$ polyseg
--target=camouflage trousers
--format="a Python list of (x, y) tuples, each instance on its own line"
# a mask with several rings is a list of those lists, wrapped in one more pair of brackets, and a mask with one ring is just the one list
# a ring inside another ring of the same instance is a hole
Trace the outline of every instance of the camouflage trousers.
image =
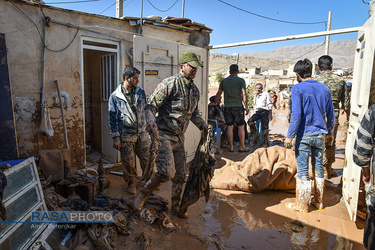
[(185, 181), (185, 168), (186, 158), (185, 153), (184, 140), (183, 135), (177, 136), (160, 133), (159, 135), (159, 139), (161, 143), (161, 146), (159, 146), (158, 153), (155, 163), (157, 168), (155, 175), (161, 182), (172, 180), (173, 184), (178, 185), (182, 185)]
[(335, 110), (335, 124), (333, 136), (334, 136), (333, 142), (332, 146), (326, 146), (323, 158), (323, 164), (326, 168), (326, 166), (331, 166), (335, 161), (335, 151), (336, 139), (339, 123), (338, 121), (339, 117), (339, 110)]
[(123, 172), (123, 177), (126, 183), (131, 180), (134, 180), (137, 175), (136, 170), (136, 161), (135, 157), (136, 155), (139, 159), (142, 171), (147, 167), (149, 163), (150, 153), (150, 146), (151, 142), (148, 134), (144, 134), (139, 136), (136, 140), (131, 140), (127, 141), (122, 139), (120, 153), (121, 151), (121, 157)]

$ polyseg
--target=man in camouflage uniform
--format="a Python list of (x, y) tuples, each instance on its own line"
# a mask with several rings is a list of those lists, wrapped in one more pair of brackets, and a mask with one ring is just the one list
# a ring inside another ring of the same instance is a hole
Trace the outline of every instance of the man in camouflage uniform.
[(180, 218), (187, 218), (187, 213), (180, 213), (179, 208), (183, 183), (185, 182), (185, 164), (186, 160), (184, 142), (184, 134), (188, 126), (190, 120), (201, 130), (208, 130), (208, 125), (199, 114), (198, 105), (200, 95), (199, 90), (193, 81), (199, 67), (203, 66), (199, 61), (195, 53), (191, 52), (183, 52), (179, 58), (179, 65), (180, 73), (165, 79), (160, 83), (150, 97), (146, 110), (151, 111), (147, 118), (147, 130), (152, 130), (153, 126), (157, 125), (159, 130), (159, 138), (162, 144), (159, 148), (159, 152), (156, 161), (157, 172), (145, 185), (140, 191), (134, 202), (134, 208), (139, 211), (143, 208), (144, 203), (148, 195), (162, 184), (172, 179), (172, 203), (171, 210), (176, 213)]
[(353, 160), (355, 164), (362, 167), (363, 181), (365, 183), (366, 195), (366, 202), (368, 207), (367, 212), (364, 231), (364, 236), (363, 243), (367, 249), (375, 249), (375, 188), (374, 190), (375, 184), (374, 172), (375, 162), (374, 151), (373, 147), (375, 146), (375, 105), (372, 105), (366, 112), (362, 119), (361, 123), (357, 131), (357, 135), (355, 141), (353, 153)]
[(349, 108), (347, 110), (343, 110), (341, 114), (342, 116), (345, 112), (346, 114), (346, 120), (344, 123), (342, 131), (343, 132), (343, 136), (340, 140), (340, 141), (345, 143), (347, 139), (347, 133), (349, 125), (350, 113), (350, 109), (351, 91), (352, 84), (351, 82), (347, 82), (346, 85), (347, 99), (345, 105), (345, 106)]
[(335, 160), (335, 147), (337, 131), (339, 124), (340, 102), (345, 111), (347, 108), (348, 103), (347, 99), (346, 82), (339, 76), (333, 74), (332, 69), (332, 63), (333, 61), (331, 57), (327, 55), (319, 57), (318, 66), (321, 72), (319, 76), (315, 80), (320, 82), (327, 86), (330, 89), (335, 113), (335, 118), (334, 139), (332, 145), (326, 144), (326, 148), (323, 161), (325, 173), (325, 179), (329, 178), (336, 175), (336, 173), (331, 167)]
[(139, 75), (140, 71), (132, 66), (127, 66), (123, 72), (123, 78), (124, 82), (120, 83), (116, 90), (111, 95), (109, 99), (109, 122), (110, 134), (113, 139), (113, 147), (121, 152), (121, 156), (123, 171), (123, 177), (128, 186), (128, 191), (131, 195), (136, 193), (135, 179), (136, 177), (135, 162), (135, 154), (139, 158), (142, 170), (146, 168), (149, 162), (150, 137), (146, 130), (146, 114), (145, 116), (146, 98), (145, 93), (143, 89), (137, 85), (139, 81)]

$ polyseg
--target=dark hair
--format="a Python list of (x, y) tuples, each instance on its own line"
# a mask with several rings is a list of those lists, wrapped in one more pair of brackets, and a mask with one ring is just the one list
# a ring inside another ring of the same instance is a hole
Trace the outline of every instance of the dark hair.
[(331, 66), (333, 62), (333, 59), (328, 55), (325, 55), (321, 56), (318, 60), (318, 65), (320, 70), (330, 70), (332, 69)]
[(237, 64), (233, 64), (231, 65), (230, 66), (230, 70), (228, 70), (232, 73), (233, 73), (237, 72), (239, 68)]
[(123, 71), (123, 80), (125, 80), (125, 76), (126, 77), (130, 78), (136, 74), (140, 74), (140, 71), (136, 68), (132, 66), (127, 66)]
[(312, 64), (310, 60), (306, 59), (302, 60), (300, 60), (295, 64), (294, 68), (294, 72), (299, 74), (301, 78), (306, 78), (311, 77), (312, 73)]

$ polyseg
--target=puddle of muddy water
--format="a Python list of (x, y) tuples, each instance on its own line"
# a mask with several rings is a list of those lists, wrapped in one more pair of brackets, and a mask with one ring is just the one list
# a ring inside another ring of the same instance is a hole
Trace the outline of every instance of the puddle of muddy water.
[[(160, 234), (157, 238), (153, 240), (152, 249), (364, 249), (360, 243), (336, 235), (317, 228), (306, 223), (303, 218), (297, 219), (292, 219), (282, 215), (269, 211), (267, 207), (276, 205), (286, 198), (294, 196), (293, 194), (278, 192), (264, 192), (257, 194), (240, 194), (224, 195), (214, 192), (209, 201), (205, 206), (198, 205), (194, 210), (201, 209), (201, 213), (198, 217), (185, 220), (174, 219), (181, 227), (181, 231), (172, 233), (168, 235)], [(336, 225), (339, 232), (343, 225)]]
[[(192, 222), (184, 225), (189, 227), (191, 231), (195, 233), (202, 241), (208, 244), (203, 248), (213, 249), (291, 249), (363, 249), (361, 244), (314, 227), (300, 221), (292, 219), (276, 213), (269, 211), (267, 207), (278, 205), (281, 201), (295, 195), (281, 192), (266, 192), (268, 191), (257, 194), (240, 194), (224, 195), (214, 192), (209, 201), (206, 205), (202, 214)], [(188, 249), (181, 246), (181, 249)]]

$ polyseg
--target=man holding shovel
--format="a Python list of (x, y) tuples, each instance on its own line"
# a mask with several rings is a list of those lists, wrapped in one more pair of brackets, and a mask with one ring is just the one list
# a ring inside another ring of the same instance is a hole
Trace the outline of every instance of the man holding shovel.
[(141, 87), (137, 86), (139, 82), (139, 76), (140, 72), (136, 67), (128, 66), (123, 71), (123, 81), (111, 95), (109, 101), (109, 120), (110, 134), (113, 139), (113, 147), (121, 152), (121, 158), (123, 170), (123, 177), (128, 186), (128, 194), (136, 194), (135, 177), (136, 179), (135, 159), (135, 155), (137, 155), (140, 161), (141, 167), (143, 171), (146, 169), (149, 163), (150, 151), (150, 137), (146, 130), (146, 117), (145, 113), (146, 99), (145, 91)]

